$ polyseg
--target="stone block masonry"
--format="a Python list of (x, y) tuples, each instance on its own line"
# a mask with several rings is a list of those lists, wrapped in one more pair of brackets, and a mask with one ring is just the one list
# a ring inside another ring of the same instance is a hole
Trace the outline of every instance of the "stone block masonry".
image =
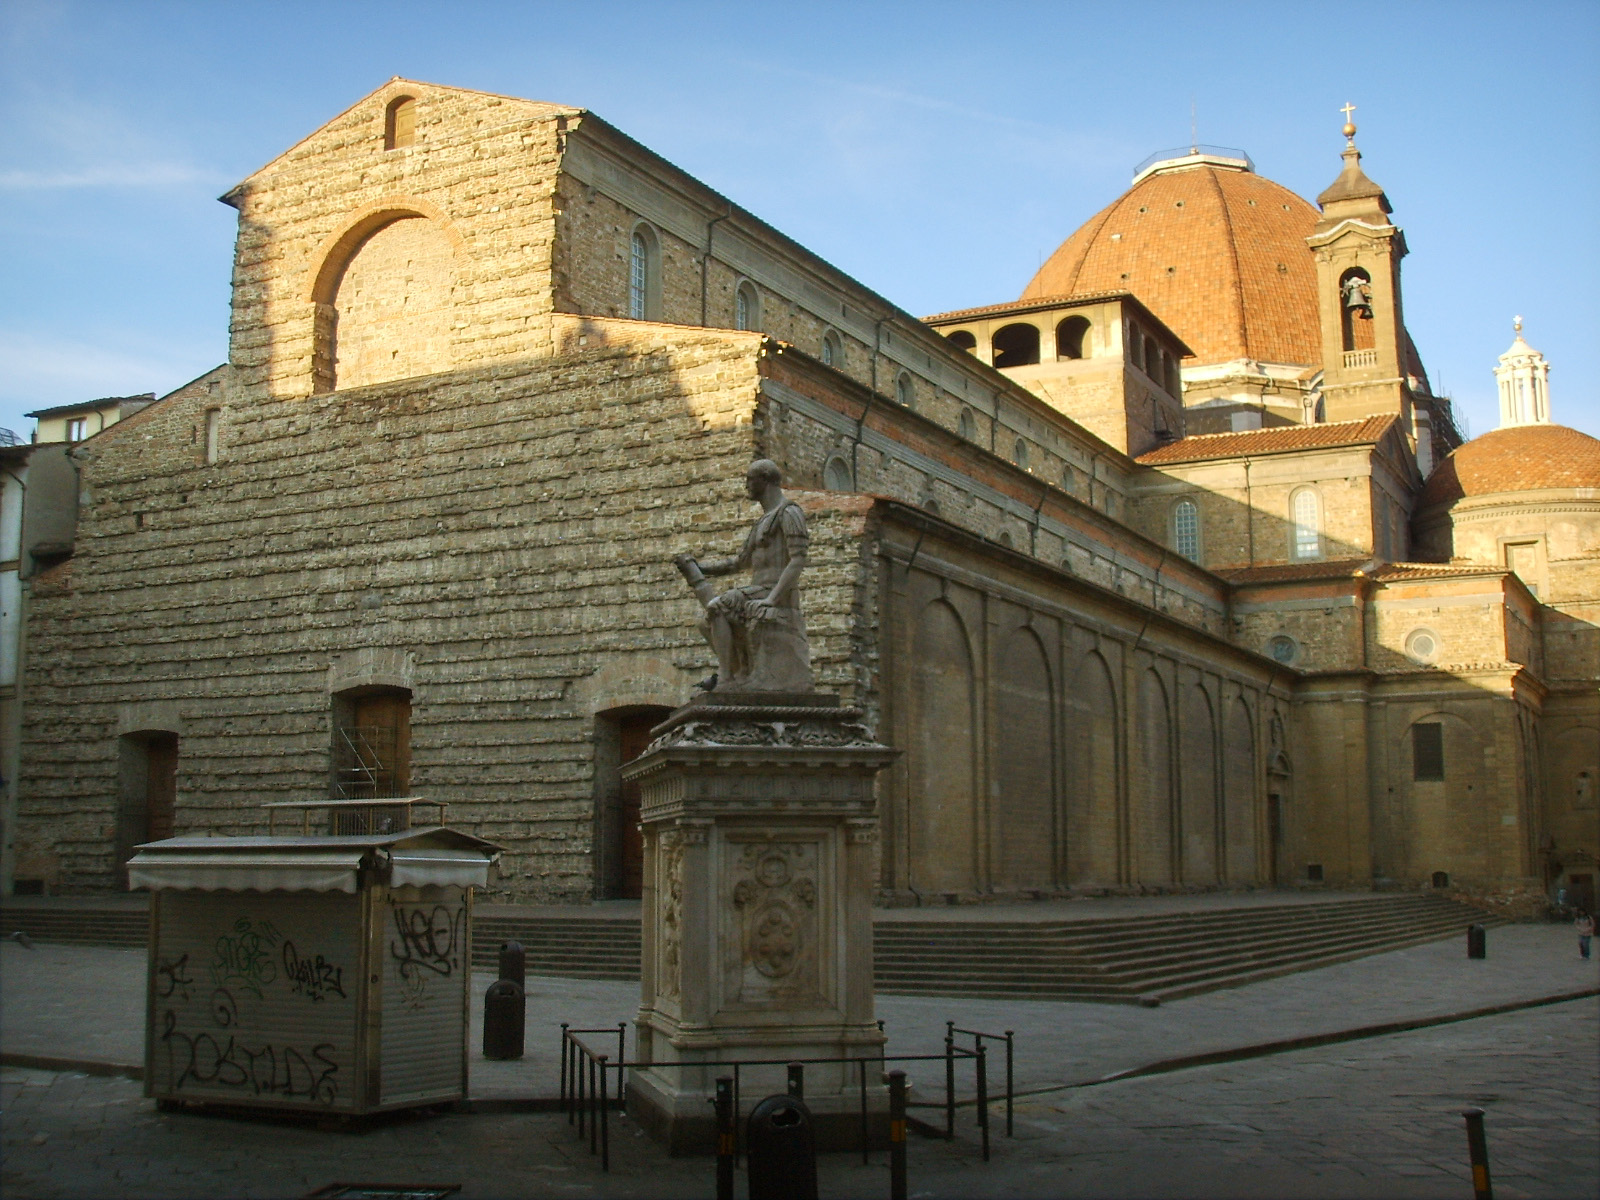
[[(233, 396), (222, 458), (209, 466), (195, 446), (209, 400), (180, 394), (80, 451), (86, 495), (77, 559), (39, 582), (34, 612), (21, 848), (56, 890), (100, 889), (113, 885), (119, 735), (137, 732), (152, 705), (176, 713), (180, 743), (176, 832), (249, 833), (265, 829), (260, 802), (327, 795), (330, 775), (330, 687), (397, 674), (412, 693), (412, 791), (450, 803), (450, 821), (506, 845), (502, 890), (545, 901), (589, 896), (593, 709), (583, 684), (608, 663), (641, 663), (682, 697), (710, 663), (669, 557), (678, 548), (733, 550), (746, 513), (739, 480), (756, 453), (757, 336), (612, 322), (611, 342), (584, 334), (574, 319), (562, 335), (568, 351), (546, 361), (460, 371), (293, 402)], [(813, 515), (818, 560), (807, 590), (821, 679), (849, 685), (861, 514)]]

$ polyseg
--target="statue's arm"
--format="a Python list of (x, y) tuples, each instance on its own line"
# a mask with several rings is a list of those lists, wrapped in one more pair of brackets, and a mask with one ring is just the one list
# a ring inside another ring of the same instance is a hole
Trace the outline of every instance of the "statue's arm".
[(766, 598), (765, 603), (774, 608), (784, 606), (789, 597), (797, 585), (808, 561), (806, 551), (802, 548), (797, 553), (792, 553), (778, 580)]

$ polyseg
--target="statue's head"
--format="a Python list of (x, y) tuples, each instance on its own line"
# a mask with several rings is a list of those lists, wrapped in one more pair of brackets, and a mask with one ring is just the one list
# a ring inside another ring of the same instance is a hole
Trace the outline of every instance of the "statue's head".
[(752, 463), (746, 472), (747, 492), (753, 498), (759, 498), (770, 487), (781, 484), (781, 474), (777, 464), (770, 460), (762, 459)]

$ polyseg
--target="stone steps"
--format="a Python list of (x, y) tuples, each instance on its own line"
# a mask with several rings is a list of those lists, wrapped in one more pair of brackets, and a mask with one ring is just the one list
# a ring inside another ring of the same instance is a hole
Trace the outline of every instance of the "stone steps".
[[(1473, 922), (1502, 923), (1471, 908), (1436, 896), (1397, 896), (1064, 921), (900, 919), (875, 921), (875, 980), (885, 993), (1069, 999), (1120, 1002), (1172, 999), (1453, 936)], [(629, 981), (639, 977), (640, 931), (633, 917), (481, 915), (474, 922), (472, 960), (476, 968), (493, 970), (501, 943), (515, 939), (524, 946), (528, 974)], [(0, 935), (20, 930), (43, 942), (140, 948), (147, 943), (148, 915), (127, 905), (101, 908), (80, 900), (69, 907), (6, 905), (0, 918)]]

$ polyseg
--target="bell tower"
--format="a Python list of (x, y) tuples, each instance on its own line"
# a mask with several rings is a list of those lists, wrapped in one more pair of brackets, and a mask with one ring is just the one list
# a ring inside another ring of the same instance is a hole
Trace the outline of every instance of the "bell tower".
[(1316, 261), (1323, 355), (1323, 391), (1325, 419), (1330, 423), (1395, 412), (1410, 424), (1410, 390), (1407, 379), (1407, 341), (1401, 309), (1400, 260), (1407, 253), (1403, 232), (1388, 219), (1392, 209), (1382, 188), (1367, 177), (1359, 164), (1362, 157), (1354, 142), (1356, 126), (1348, 120), (1355, 106), (1346, 104), (1344, 167), (1335, 182), (1317, 197), (1323, 216), (1307, 240)]

